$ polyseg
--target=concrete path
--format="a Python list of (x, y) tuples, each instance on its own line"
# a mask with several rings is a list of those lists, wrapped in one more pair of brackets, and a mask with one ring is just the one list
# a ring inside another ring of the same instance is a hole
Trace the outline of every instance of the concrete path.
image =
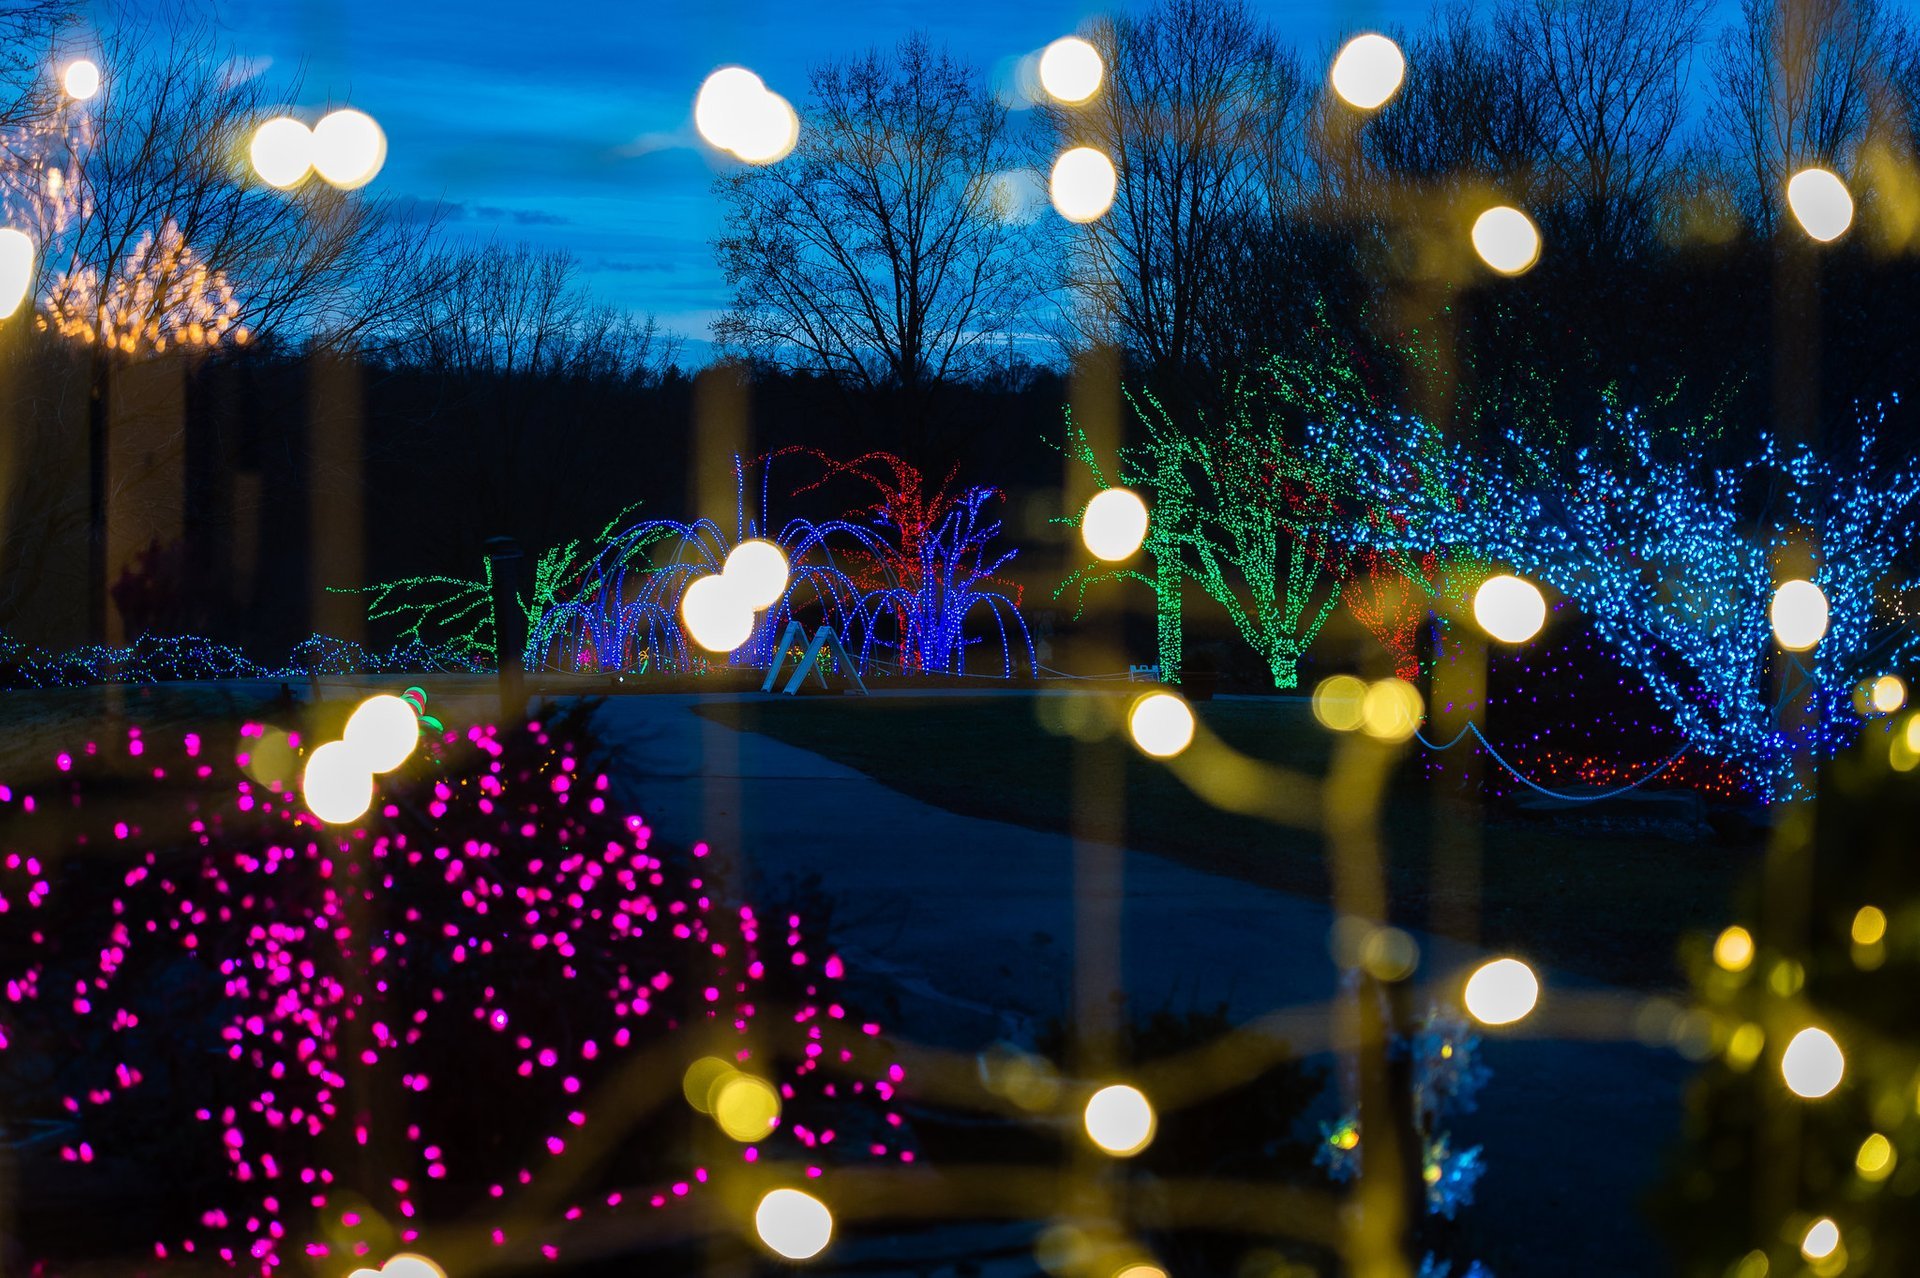
[[(662, 838), (684, 844), (705, 840), (720, 854), (771, 879), (816, 874), (835, 907), (836, 943), (854, 971), (886, 976), (898, 993), (898, 1010), (886, 1015), (890, 1032), (969, 1053), (1069, 1008), (1073, 988), (1075, 846), (1066, 836), (953, 814), (910, 799), (819, 755), (714, 723), (694, 711), (699, 695), (651, 695), (609, 699), (600, 722), (625, 757), (619, 772), (629, 798)], [(1674, 1054), (1625, 1041), (1492, 1037), (1484, 1050), (1494, 1075), (1477, 1113), (1454, 1124), (1457, 1140), (1485, 1145), (1488, 1169), (1473, 1212), (1479, 1233), (1498, 1242), (1485, 1257), (1498, 1276), (1661, 1274), (1667, 1268), (1637, 1209), (1664, 1147), (1678, 1131), (1680, 1089), (1690, 1068)], [(1146, 854), (1114, 849), (1106, 859), (1118, 872), (1101, 889), (1122, 919), (1122, 960), (1128, 994), (1135, 1007), (1208, 1008), (1227, 1001), (1236, 1019), (1328, 1001), (1338, 986), (1327, 943), (1332, 914), (1325, 902), (1279, 893)], [(1458, 945), (1422, 936), (1422, 979), (1454, 981), (1478, 956)], [(1546, 972), (1542, 1024), (1557, 994), (1571, 1003), (1600, 988)]]

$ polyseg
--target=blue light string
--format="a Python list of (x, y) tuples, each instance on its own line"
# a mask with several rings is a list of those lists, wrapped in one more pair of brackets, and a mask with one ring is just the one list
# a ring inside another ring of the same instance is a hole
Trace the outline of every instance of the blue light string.
[(1437, 745), (1426, 738), (1424, 734), (1416, 731), (1415, 736), (1421, 745), (1437, 753), (1452, 749), (1470, 733), (1477, 738), (1489, 755), (1518, 781), (1546, 797), (1565, 802), (1596, 802), (1628, 793), (1653, 780), (1693, 747), (1693, 742), (1686, 742), (1672, 755), (1658, 764), (1644, 776), (1629, 784), (1594, 795), (1579, 795), (1557, 792), (1540, 785), (1524, 775), (1501, 755), (1476, 724), (1469, 722), (1454, 738), (1443, 745)]

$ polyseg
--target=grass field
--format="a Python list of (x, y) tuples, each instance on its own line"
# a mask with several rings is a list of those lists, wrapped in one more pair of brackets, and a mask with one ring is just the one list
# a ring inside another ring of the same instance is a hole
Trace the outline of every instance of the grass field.
[[(1382, 814), (1394, 920), (1527, 955), (1555, 967), (1618, 983), (1652, 988), (1679, 983), (1676, 943), (1687, 931), (1719, 927), (1729, 915), (1740, 879), (1758, 855), (1749, 842), (1661, 837), (1625, 818), (1611, 834), (1573, 826), (1570, 818), (1531, 814), (1497, 801), (1480, 811), (1435, 792), (1411, 758), (1401, 767)], [(1325, 896), (1328, 887), (1320, 838), (1216, 810), (1122, 741), (1083, 743), (1049, 728), (1041, 716), (1059, 717), (1058, 698), (997, 695), (984, 697), (786, 698), (701, 706), (710, 718), (823, 754), (912, 797), (951, 811), (1050, 830), (1072, 828), (1075, 776), (1105, 778), (1104, 791), (1081, 800), (1123, 811), (1127, 845), (1290, 892)], [(1330, 740), (1300, 701), (1238, 698), (1197, 706), (1204, 723), (1233, 746), (1256, 757), (1319, 774), (1324, 770)]]

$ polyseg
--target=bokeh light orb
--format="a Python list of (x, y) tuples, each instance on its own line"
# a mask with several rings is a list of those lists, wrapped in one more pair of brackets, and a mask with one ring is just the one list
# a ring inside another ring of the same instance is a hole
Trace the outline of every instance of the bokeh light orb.
[(724, 562), (722, 575), (747, 606), (756, 610), (768, 608), (780, 599), (786, 590), (790, 573), (787, 557), (777, 545), (764, 539), (750, 539), (741, 542), (730, 551)]
[(1135, 745), (1145, 753), (1156, 758), (1171, 758), (1183, 752), (1192, 742), (1196, 728), (1194, 714), (1185, 699), (1175, 693), (1162, 691), (1146, 694), (1135, 701), (1128, 714), (1129, 733)]
[(34, 241), (25, 233), (13, 228), (0, 228), (0, 319), (9, 318), (18, 310), (30, 290), (34, 276), (36, 252)]
[(313, 167), (314, 141), (312, 132), (299, 120), (283, 116), (266, 121), (256, 129), (249, 147), (249, 158), (255, 173), (268, 185), (281, 189), (290, 189), (305, 179)]
[(774, 1129), (780, 1117), (781, 1105), (779, 1094), (767, 1080), (735, 1070), (723, 1077), (712, 1092), (711, 1111), (717, 1124), (727, 1136), (742, 1143), (752, 1143), (765, 1139)]
[(1736, 973), (1743, 971), (1751, 964), (1755, 953), (1755, 945), (1750, 932), (1744, 926), (1734, 925), (1723, 930), (1716, 939), (1712, 951), (1715, 963), (1725, 971)]
[(1527, 642), (1536, 636), (1544, 625), (1547, 613), (1546, 602), (1538, 587), (1526, 579), (1508, 574), (1500, 574), (1486, 580), (1475, 592), (1472, 607), (1476, 622), (1489, 636), (1503, 643), (1516, 644)]
[(1825, 1030), (1809, 1026), (1795, 1034), (1786, 1047), (1781, 1060), (1782, 1078), (1791, 1092), (1805, 1099), (1819, 1099), (1831, 1093), (1842, 1081), (1845, 1071), (1845, 1057), (1837, 1041)]
[(1484, 210), (1474, 221), (1471, 233), (1473, 247), (1482, 260), (1495, 271), (1510, 276), (1524, 273), (1537, 262), (1541, 249), (1541, 238), (1537, 227), (1526, 213), (1512, 206), (1501, 205)]
[(1394, 743), (1404, 742), (1415, 735), (1425, 714), (1420, 692), (1411, 684), (1396, 677), (1378, 680), (1368, 686), (1361, 702), (1361, 729), (1368, 735), (1383, 742)]
[(1331, 731), (1348, 732), (1359, 730), (1363, 722), (1363, 705), (1367, 690), (1366, 682), (1351, 674), (1336, 674), (1323, 679), (1314, 689), (1311, 704), (1315, 719)]
[(1829, 619), (1828, 600), (1819, 586), (1809, 580), (1795, 579), (1781, 584), (1774, 593), (1769, 612), (1771, 625), (1778, 644), (1789, 651), (1805, 651), (1816, 647), (1825, 634)]
[(1088, 1100), (1083, 1113), (1084, 1128), (1094, 1144), (1106, 1153), (1119, 1157), (1134, 1155), (1151, 1143), (1156, 1127), (1156, 1118), (1151, 1104), (1143, 1092), (1129, 1085), (1115, 1084), (1101, 1088)]
[(1103, 561), (1114, 562), (1126, 559), (1141, 547), (1149, 530), (1149, 512), (1144, 500), (1136, 493), (1126, 488), (1108, 488), (1095, 495), (1087, 504), (1080, 523), (1081, 537), (1088, 551)]
[(706, 1056), (695, 1060), (683, 1074), (682, 1086), (683, 1094), (690, 1105), (700, 1113), (711, 1113), (710, 1099), (720, 1081), (735, 1072), (732, 1064), (720, 1057)]
[(1091, 98), (1099, 88), (1104, 74), (1104, 62), (1098, 50), (1088, 41), (1075, 35), (1054, 40), (1043, 52), (1039, 62), (1039, 74), (1042, 87), (1055, 100), (1068, 104), (1080, 104)]
[(447, 1278), (445, 1271), (435, 1262), (424, 1256), (411, 1253), (401, 1253), (390, 1258), (379, 1272), (382, 1278)]
[(762, 165), (774, 163), (789, 154), (797, 143), (800, 128), (798, 116), (786, 98), (767, 90), (751, 112), (745, 118), (730, 149), (736, 157), (749, 164)]
[(712, 574), (695, 580), (684, 591), (681, 602), (681, 617), (689, 635), (701, 648), (714, 653), (730, 653), (746, 643), (751, 636), (755, 620), (752, 608), (747, 605), (733, 585), (722, 574)]
[(759, 76), (743, 67), (727, 66), (708, 75), (696, 97), (694, 115), (696, 128), (702, 138), (715, 148), (730, 152), (747, 163), (766, 164), (784, 157), (798, 141), (799, 119), (786, 99), (768, 90)]
[(302, 778), (302, 792), (309, 811), (327, 824), (345, 824), (359, 819), (371, 807), (374, 791), (373, 774), (355, 749), (343, 740), (321, 744), (309, 757)]
[(758, 1237), (771, 1251), (790, 1260), (805, 1260), (819, 1254), (831, 1240), (833, 1224), (832, 1214), (823, 1202), (804, 1192), (789, 1187), (769, 1191), (760, 1201), (755, 1211), (755, 1226)]
[(1897, 1162), (1897, 1153), (1890, 1139), (1882, 1133), (1876, 1132), (1865, 1138), (1856, 1153), (1855, 1162), (1856, 1170), (1862, 1178), (1871, 1182), (1881, 1181), (1891, 1174)]
[(1477, 1020), (1490, 1027), (1518, 1022), (1533, 1010), (1539, 998), (1539, 981), (1527, 963), (1513, 958), (1501, 958), (1484, 964), (1473, 972), (1465, 985), (1464, 1000), (1467, 1011)]
[(1397, 91), (1404, 80), (1406, 65), (1403, 53), (1394, 41), (1379, 33), (1366, 33), (1349, 40), (1338, 52), (1331, 67), (1330, 80), (1335, 93), (1349, 105), (1361, 110), (1374, 110), (1385, 104)]
[(1787, 183), (1787, 201), (1792, 214), (1810, 237), (1824, 243), (1837, 239), (1849, 229), (1854, 216), (1854, 202), (1843, 180), (1830, 170), (1815, 166), (1798, 170)]
[(383, 129), (370, 115), (354, 109), (340, 109), (329, 113), (312, 129), (312, 165), (321, 177), (336, 188), (343, 190), (357, 189), (370, 183), (382, 169), (387, 155), (387, 142)]
[(1083, 224), (1097, 221), (1110, 209), (1118, 190), (1118, 174), (1110, 158), (1098, 149), (1090, 147), (1076, 147), (1065, 152), (1056, 160), (1050, 176), (1049, 191), (1052, 203), (1061, 216), (1069, 221)]
[(365, 699), (348, 719), (342, 738), (359, 757), (363, 765), (373, 774), (388, 773), (403, 764), (416, 748), (420, 729), (419, 717), (411, 705), (401, 697), (390, 694), (381, 694)]
[(1832, 1255), (1840, 1244), (1840, 1232), (1836, 1223), (1830, 1218), (1822, 1217), (1811, 1223), (1803, 1236), (1800, 1247), (1803, 1257), (1811, 1261), (1823, 1260)]
[(78, 101), (88, 101), (97, 95), (102, 85), (102, 74), (97, 64), (90, 59), (80, 58), (68, 63), (63, 70), (61, 78), (62, 88), (69, 98)]
[(1907, 698), (1907, 690), (1903, 680), (1893, 675), (1882, 675), (1873, 681), (1869, 694), (1870, 703), (1877, 712), (1884, 714), (1894, 714), (1904, 706)]

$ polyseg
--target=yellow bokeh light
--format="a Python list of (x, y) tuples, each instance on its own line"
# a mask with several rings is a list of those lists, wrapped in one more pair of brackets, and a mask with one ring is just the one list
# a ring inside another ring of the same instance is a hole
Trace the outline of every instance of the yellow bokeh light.
[(1851, 925), (1851, 937), (1854, 943), (1861, 945), (1875, 945), (1885, 938), (1887, 928), (1887, 919), (1883, 910), (1874, 905), (1864, 905), (1856, 912)]
[(67, 64), (62, 73), (61, 84), (67, 96), (77, 101), (87, 101), (97, 96), (102, 84), (102, 75), (99, 66), (90, 59), (78, 58)]
[(1151, 1104), (1143, 1092), (1129, 1085), (1115, 1084), (1100, 1089), (1088, 1100), (1083, 1113), (1083, 1125), (1091, 1141), (1104, 1152), (1119, 1157), (1130, 1156), (1145, 1148), (1152, 1141), (1157, 1121)]
[(249, 157), (255, 173), (267, 184), (280, 189), (291, 189), (304, 180), (312, 169), (314, 154), (313, 133), (299, 120), (283, 116), (266, 121), (256, 129), (249, 147)]
[(1070, 36), (1053, 41), (1042, 53), (1039, 63), (1039, 75), (1042, 86), (1050, 97), (1067, 104), (1080, 104), (1090, 99), (1099, 88), (1104, 74), (1104, 63), (1097, 49), (1083, 38)]
[(1136, 1262), (1124, 1266), (1115, 1273), (1115, 1278), (1168, 1278), (1166, 1272), (1158, 1266), (1150, 1264)]
[(1868, 1136), (1861, 1144), (1856, 1154), (1855, 1162), (1856, 1170), (1861, 1177), (1871, 1182), (1881, 1181), (1891, 1174), (1897, 1161), (1896, 1151), (1888, 1137), (1877, 1132)]
[(1528, 1015), (1537, 1003), (1540, 990), (1538, 979), (1528, 965), (1518, 959), (1502, 958), (1483, 964), (1469, 978), (1464, 989), (1464, 1003), (1469, 1013), (1483, 1024), (1494, 1026), (1514, 1023)]
[(1782, 1077), (1790, 1091), (1804, 1099), (1819, 1099), (1831, 1093), (1843, 1080), (1845, 1069), (1844, 1054), (1835, 1039), (1823, 1029), (1808, 1027), (1797, 1032), (1790, 1041), (1781, 1059)]
[(1528, 580), (1508, 574), (1500, 574), (1486, 580), (1476, 591), (1472, 605), (1475, 620), (1484, 631), (1500, 642), (1511, 644), (1525, 643), (1535, 637), (1544, 625), (1547, 613), (1546, 602), (1538, 587)]
[(1821, 1260), (1833, 1254), (1840, 1244), (1840, 1232), (1836, 1223), (1830, 1218), (1822, 1217), (1811, 1224), (1804, 1234), (1800, 1247), (1801, 1254), (1809, 1260)]
[(1366, 734), (1382, 741), (1396, 743), (1409, 739), (1417, 732), (1425, 711), (1419, 692), (1412, 684), (1397, 678), (1386, 678), (1369, 685), (1361, 701), (1361, 727)]
[(1713, 948), (1713, 957), (1716, 964), (1727, 971), (1737, 973), (1745, 970), (1751, 963), (1755, 953), (1753, 938), (1747, 929), (1738, 925), (1727, 927), (1716, 939)]
[(707, 1056), (695, 1060), (683, 1074), (682, 1087), (684, 1097), (693, 1108), (702, 1113), (711, 1113), (709, 1098), (721, 1081), (735, 1071), (733, 1065), (720, 1057)]
[(380, 694), (362, 701), (348, 720), (343, 733), (343, 741), (353, 749), (370, 773), (377, 774), (389, 772), (401, 765), (415, 750), (419, 736), (419, 716), (406, 700), (391, 694)]
[(790, 570), (786, 555), (776, 544), (762, 539), (750, 539), (741, 542), (728, 554), (724, 562), (722, 575), (746, 605), (755, 610), (768, 608), (784, 595), (789, 580)]
[(1349, 40), (1337, 54), (1330, 71), (1330, 80), (1335, 93), (1348, 104), (1360, 110), (1375, 110), (1391, 98), (1403, 82), (1406, 68), (1405, 59), (1398, 45), (1386, 36), (1375, 33), (1366, 33)]
[(339, 190), (359, 189), (372, 181), (383, 167), (387, 154), (387, 141), (383, 130), (371, 116), (355, 109), (339, 109), (324, 116), (312, 130), (312, 165), (323, 179)]
[(1076, 147), (1065, 152), (1056, 160), (1050, 176), (1049, 191), (1052, 203), (1061, 216), (1070, 221), (1083, 224), (1098, 220), (1111, 208), (1118, 190), (1118, 174), (1110, 158), (1093, 147)]
[(1748, 1069), (1758, 1058), (1765, 1045), (1765, 1032), (1757, 1023), (1747, 1022), (1739, 1026), (1729, 1038), (1726, 1054), (1729, 1065), (1738, 1070)]
[(805, 1260), (819, 1254), (831, 1240), (833, 1225), (832, 1215), (824, 1203), (803, 1191), (787, 1188), (771, 1190), (760, 1201), (755, 1213), (755, 1226), (758, 1237), (771, 1250), (788, 1260)]
[(753, 610), (746, 604), (732, 583), (718, 573), (699, 578), (688, 585), (682, 596), (680, 614), (688, 634), (698, 646), (713, 653), (730, 653), (746, 643), (751, 636), (755, 622)]
[(1879, 677), (1872, 682), (1869, 698), (1874, 709), (1883, 714), (1893, 714), (1905, 705), (1907, 694), (1906, 684), (1899, 677), (1888, 674)]
[(1502, 205), (1487, 209), (1478, 216), (1471, 230), (1471, 238), (1475, 251), (1487, 265), (1497, 272), (1510, 276), (1524, 273), (1538, 261), (1541, 249), (1541, 238), (1537, 227), (1526, 213), (1515, 207)]
[(779, 1094), (769, 1082), (753, 1075), (735, 1071), (722, 1076), (711, 1095), (711, 1112), (717, 1124), (726, 1135), (741, 1143), (752, 1143), (763, 1139), (773, 1131), (780, 1117), (781, 1105)]
[(17, 311), (30, 291), (34, 276), (36, 252), (34, 241), (25, 233), (13, 228), (0, 228), (0, 319), (9, 318)]
[(1831, 242), (1848, 231), (1854, 216), (1854, 202), (1844, 181), (1829, 169), (1815, 166), (1798, 170), (1787, 183), (1787, 202), (1795, 218), (1810, 237), (1821, 242)]
[(327, 824), (345, 824), (359, 819), (371, 807), (374, 791), (373, 774), (355, 750), (343, 740), (322, 744), (310, 755), (302, 776), (302, 793), (309, 810)]
[(1366, 683), (1354, 675), (1337, 674), (1320, 681), (1312, 695), (1312, 709), (1317, 720), (1331, 731), (1348, 732), (1359, 730), (1363, 721), (1363, 704), (1367, 691)]
[(1818, 585), (1805, 579), (1794, 579), (1782, 583), (1775, 591), (1769, 609), (1770, 621), (1776, 640), (1781, 647), (1790, 651), (1805, 651), (1816, 647), (1827, 630), (1829, 618), (1828, 600)]
[(1127, 728), (1134, 743), (1142, 752), (1156, 758), (1171, 758), (1183, 752), (1192, 742), (1196, 728), (1194, 714), (1185, 699), (1175, 693), (1162, 691), (1147, 694), (1137, 699), (1129, 711)]
[(1080, 524), (1081, 537), (1088, 551), (1103, 561), (1114, 562), (1126, 559), (1140, 549), (1149, 530), (1150, 516), (1145, 501), (1136, 493), (1126, 488), (1107, 488), (1096, 494), (1085, 507)]

